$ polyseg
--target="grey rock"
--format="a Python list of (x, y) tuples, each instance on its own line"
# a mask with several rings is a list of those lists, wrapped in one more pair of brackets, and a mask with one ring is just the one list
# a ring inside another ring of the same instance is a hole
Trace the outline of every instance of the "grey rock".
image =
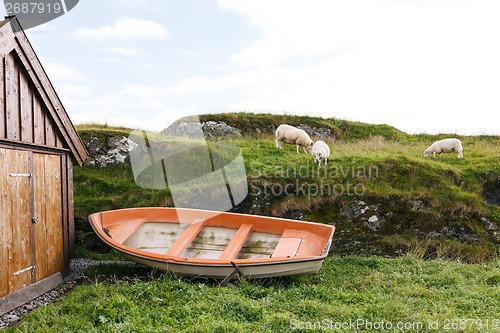
[(365, 220), (365, 224), (367, 228), (373, 231), (376, 231), (380, 229), (381, 221), (376, 215), (372, 215), (366, 222)]
[(314, 137), (324, 138), (335, 137), (332, 134), (331, 130), (327, 128), (320, 128), (312, 127), (308, 125), (304, 124), (299, 124), (301, 125), (297, 126), (298, 128), (304, 130), (309, 136)]
[(189, 138), (196, 139), (211, 139), (215, 140), (224, 139), (236, 139), (242, 137), (240, 130), (229, 125), (223, 122), (208, 121), (203, 123), (186, 121), (179, 121), (172, 124), (161, 132), (162, 135), (168, 136)]
[(96, 137), (92, 137), (90, 141), (85, 143), (88, 153), (88, 157), (84, 164), (88, 166), (97, 166), (101, 167), (117, 165), (124, 163), (132, 150), (137, 146), (137, 144), (124, 136), (114, 136), (108, 138), (106, 143), (100, 142)]

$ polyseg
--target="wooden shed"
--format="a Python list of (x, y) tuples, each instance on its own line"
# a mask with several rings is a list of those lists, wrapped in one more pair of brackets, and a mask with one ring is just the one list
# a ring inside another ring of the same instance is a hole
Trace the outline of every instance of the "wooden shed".
[(72, 169), (74, 164), (81, 165), (86, 157), (86, 150), (30, 43), (15, 17), (8, 17), (0, 23), (0, 244), (0, 314), (5, 313), (54, 288), (62, 282), (62, 276), (68, 275), (70, 259), (73, 255), (74, 239), (73, 198), (73, 180)]

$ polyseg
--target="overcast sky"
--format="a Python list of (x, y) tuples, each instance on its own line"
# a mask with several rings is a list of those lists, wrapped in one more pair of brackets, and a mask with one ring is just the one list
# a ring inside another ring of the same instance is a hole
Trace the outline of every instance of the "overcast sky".
[(374, 123), (385, 123), (411, 133), (500, 134), (500, 0), (197, 0), (80, 0), (79, 4), (64, 16), (26, 31), (32, 44), (74, 123), (103, 123), (160, 131), (181, 116), (232, 111), (266, 112), (329, 117)]

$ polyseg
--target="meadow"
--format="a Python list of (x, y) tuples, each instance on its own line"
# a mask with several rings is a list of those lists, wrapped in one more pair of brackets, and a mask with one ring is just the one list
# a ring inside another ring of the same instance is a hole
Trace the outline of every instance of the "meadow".
[(28, 314), (21, 323), (12, 328), (7, 328), (6, 332), (248, 332), (444, 332), (500, 332), (498, 305), (500, 293), (500, 263), (498, 259), (481, 264), (469, 264), (446, 260), (423, 260), (412, 254), (395, 259), (352, 256), (327, 258), (319, 274), (267, 280), (239, 280), (226, 287), (218, 286), (216, 282), (202, 279), (191, 279), (145, 269), (125, 267), (119, 265), (95, 267), (87, 272), (87, 280), (59, 301)]
[[(459, 136), (464, 145), (464, 159), (457, 159), (455, 153), (426, 159), (422, 155), (425, 148), (435, 140), (451, 135), (407, 134), (386, 125), (375, 125), (320, 118), (245, 114), (202, 115), (201, 120), (223, 121), (242, 130), (243, 138), (230, 141), (241, 149), (249, 182), (257, 190), (277, 188), (292, 183), (337, 185), (362, 184), (363, 193), (325, 193), (312, 196), (303, 191), (297, 195), (271, 195), (262, 208), (263, 214), (289, 217), (334, 224), (336, 228), (335, 243), (319, 274), (276, 279), (254, 280), (241, 279), (223, 287), (216, 281), (183, 277), (138, 266), (102, 265), (88, 269), (79, 285), (56, 303), (35, 310), (5, 332), (303, 332), (324, 331), (347, 332), (499, 332), (500, 268), (498, 231), (485, 224), (482, 217), (498, 227), (500, 223), (500, 207), (485, 200), (485, 188), (500, 184), (500, 138), (496, 136)], [(118, 254), (96, 244), (86, 221), (87, 215), (93, 212), (126, 207), (173, 205), (169, 189), (155, 190), (144, 189), (135, 184), (130, 164), (102, 168), (92, 167), (75, 168), (75, 220), (77, 231), (77, 256), (99, 259), (122, 259)], [(295, 153), (295, 147), (288, 145), (282, 150), (276, 149), (268, 126), (282, 122), (329, 128), (334, 135), (327, 140), (333, 153), (327, 167), (317, 168), (310, 155)], [(387, 226), (375, 231), (347, 220), (340, 209), (360, 200), (390, 207), (391, 217), (385, 222)], [(128, 135), (131, 129), (86, 124), (77, 128), (83, 138), (97, 137), (103, 141), (114, 135)], [(422, 238), (414, 229), (430, 232), (457, 225), (477, 237), (471, 240), (445, 235), (432, 239)], [(346, 245), (345, 239), (360, 241), (367, 252)], [(424, 202), (423, 206), (413, 210), (410, 205), (415, 202)], [(216, 155), (218, 142), (209, 142)], [(262, 130), (247, 132), (243, 130), (256, 127)], [(374, 256), (371, 249), (376, 249), (380, 255)], [(394, 248), (402, 249), (396, 256)]]

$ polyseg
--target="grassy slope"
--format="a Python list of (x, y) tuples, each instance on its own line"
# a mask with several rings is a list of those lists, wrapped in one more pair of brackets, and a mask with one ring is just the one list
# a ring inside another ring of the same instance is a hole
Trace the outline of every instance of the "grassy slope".
[[(90, 272), (88, 284), (79, 286), (56, 304), (41, 308), (27, 315), (23, 322), (14, 329), (6, 329), (6, 332), (219, 332), (278, 332), (311, 331), (322, 331), (330, 327), (337, 332), (441, 332), (445, 331), (496, 332), (500, 330), (498, 314), (498, 296), (500, 292), (500, 264), (498, 260), (485, 264), (466, 264), (443, 260), (425, 261), (409, 256), (395, 259), (349, 257), (328, 257), (318, 275), (256, 281), (236, 281), (237, 288), (218, 286), (211, 281), (180, 278), (170, 274), (161, 274), (151, 271), (135, 271), (140, 276), (130, 279), (112, 279), (114, 272), (123, 276), (123, 270), (131, 271), (130, 267), (104, 266)], [(374, 329), (369, 326), (382, 323), (393, 325), (391, 330)], [(397, 330), (398, 323), (408, 326), (403, 330)], [(336, 325), (348, 325), (341, 329), (335, 330)], [(352, 321), (357, 326), (348, 326)]]
[[(134, 269), (118, 265), (98, 267), (87, 272), (88, 280), (58, 302), (30, 313), (15, 328), (7, 328), (5, 332), (152, 332), (268, 332), (311, 331), (307, 325), (318, 325), (316, 331), (339, 324), (364, 320), (365, 325), (332, 331), (361, 332), (381, 331), (364, 326), (384, 321), (396, 326), (399, 321), (415, 327), (399, 331), (441, 332), (446, 331), (499, 332), (498, 299), (500, 292), (500, 263), (498, 258), (478, 264), (468, 264), (454, 260), (421, 260), (424, 250), (416, 246), (409, 255), (390, 260), (379, 257), (335, 256), (327, 258), (319, 274), (261, 281), (237, 281), (238, 288), (219, 287), (212, 281), (187, 279), (139, 267)], [(499, 222), (499, 209), (485, 204), (481, 197), (482, 181), (498, 179), (498, 137), (464, 137), (465, 160), (458, 160), (449, 155), (437, 160), (425, 160), (420, 157), (422, 150), (435, 136), (409, 136), (399, 133), (397, 139), (383, 139), (386, 128), (377, 131), (378, 126), (360, 124), (365, 129), (351, 129), (351, 133), (365, 133), (356, 139), (344, 138), (333, 143), (333, 158), (328, 168), (376, 165), (380, 167), (379, 175), (364, 181), (368, 195), (378, 199), (427, 197), (430, 203), (424, 210), (427, 215), (439, 219), (445, 216), (484, 215)], [(134, 185), (130, 167), (126, 165), (112, 168), (75, 168), (75, 211), (77, 223), (85, 224), (86, 215), (94, 211), (130, 206), (171, 205), (168, 190), (156, 191), (144, 190)], [(274, 149), (271, 136), (265, 134), (259, 139), (239, 140), (249, 175), (257, 179), (283, 171), (278, 165), (290, 165), (296, 168), (306, 165), (309, 172), (314, 169), (309, 156), (295, 154), (292, 147), (282, 151)], [(310, 206), (300, 197), (295, 206), (305, 210), (306, 218), (327, 221), (339, 217), (332, 205), (313, 198)], [(107, 128), (79, 127), (82, 136), (108, 136)], [(278, 200), (270, 210), (278, 214), (294, 203)], [(345, 182), (348, 177), (331, 175), (324, 181)], [(338, 227), (336, 237), (342, 237), (342, 228)], [(342, 204), (342, 198), (336, 198), (336, 203)], [(459, 318), (471, 320), (459, 322)], [(126, 134), (129, 130), (119, 129)], [(395, 328), (387, 331), (398, 332)]]
[[(429, 254), (441, 253), (441, 257), (457, 257), (477, 261), (498, 254), (498, 246), (491, 233), (481, 221), (482, 216), (500, 223), (500, 208), (485, 203), (482, 194), (485, 180), (500, 180), (500, 136), (480, 136), (462, 137), (465, 158), (458, 160), (455, 155), (444, 155), (434, 159), (423, 159), (422, 152), (432, 142), (447, 135), (409, 135), (389, 126), (358, 123), (340, 120), (280, 115), (239, 113), (233, 114), (203, 115), (202, 120), (224, 121), (242, 130), (244, 137), (234, 142), (240, 147), (244, 158), (252, 194), (277, 191), (291, 183), (296, 191), (301, 188), (306, 190), (295, 195), (279, 195), (273, 198), (264, 214), (295, 217), (294, 212), (300, 211), (304, 219), (335, 224), (337, 228), (336, 253), (379, 253), (383, 254), (426, 247)], [(75, 213), (77, 225), (86, 226), (85, 218), (90, 212), (134, 206), (167, 206), (172, 204), (168, 189), (157, 191), (141, 189), (134, 183), (130, 166), (126, 165), (108, 168), (75, 168)], [(272, 127), (283, 122), (330, 128), (337, 138), (329, 140), (333, 155), (327, 168), (317, 169), (310, 155), (296, 153), (291, 145), (280, 151), (274, 147)], [(347, 207), (357, 200), (362, 200), (370, 205), (379, 205), (378, 215), (390, 217), (380, 230), (370, 230), (361, 222), (351, 223), (342, 213), (339, 207)], [(86, 125), (77, 128), (84, 140), (96, 135), (103, 143), (109, 135), (128, 135), (129, 129)], [(479, 237), (467, 242), (457, 238), (425, 240), (423, 235), (445, 228), (460, 228)], [(368, 245), (361, 249), (338, 242), (344, 237), (354, 235), (357, 240)], [(363, 189), (363, 196), (345, 194), (349, 189), (353, 189)], [(415, 199), (425, 204), (416, 210), (410, 206)], [(328, 191), (316, 193), (318, 186)], [(257, 135), (254, 128), (260, 128), (261, 134)], [(87, 235), (93, 235), (87, 228)]]

